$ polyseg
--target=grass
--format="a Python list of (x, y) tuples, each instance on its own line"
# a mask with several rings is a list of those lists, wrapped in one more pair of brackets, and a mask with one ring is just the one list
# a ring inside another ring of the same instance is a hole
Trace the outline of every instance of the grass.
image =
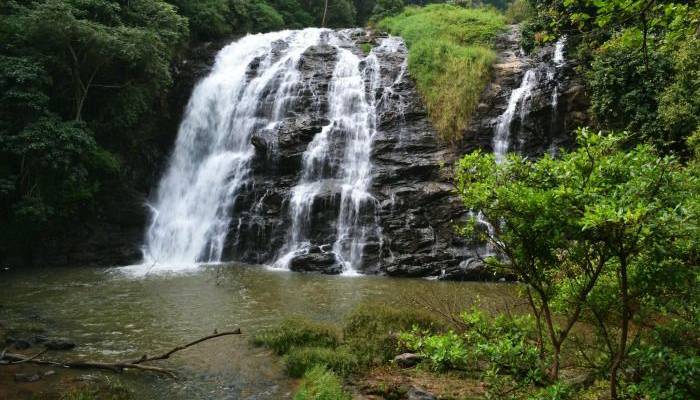
[(287, 374), (292, 377), (300, 377), (316, 366), (322, 366), (341, 376), (346, 376), (355, 371), (359, 365), (357, 357), (346, 347), (342, 346), (337, 348), (323, 347), (299, 347), (293, 348), (284, 356), (284, 363)]
[(315, 366), (306, 373), (298, 391), (294, 394), (294, 400), (350, 400), (351, 396), (343, 390), (342, 382), (338, 376), (324, 367), (320, 366)]
[(303, 346), (326, 347), (336, 347), (340, 341), (340, 331), (335, 327), (331, 325), (297, 318), (290, 318), (282, 322), (276, 327), (264, 330), (254, 335), (252, 341), (255, 346), (263, 346), (271, 349), (281, 355), (288, 353), (292, 348)]
[(444, 324), (433, 316), (425, 311), (408, 308), (398, 308), (381, 304), (366, 304), (359, 305), (346, 319), (343, 328), (343, 338), (345, 345), (352, 349), (352, 353), (356, 355), (362, 365), (377, 365), (389, 361), (395, 356), (398, 343), (398, 336), (400, 332), (409, 330), (415, 327), (422, 330), (440, 331), (445, 328)]
[(361, 369), (385, 363), (396, 355), (399, 333), (414, 328), (433, 331), (445, 328), (435, 318), (425, 312), (404, 308), (399, 309), (380, 304), (373, 303), (359, 306), (347, 317), (342, 327), (296, 318), (285, 320), (277, 326), (257, 333), (253, 337), (252, 343), (257, 346), (264, 346), (283, 356), (283, 361), (288, 375), (292, 377), (300, 377), (318, 365), (342, 377), (346, 377)]
[(444, 4), (433, 4), (425, 7), (409, 7), (399, 15), (379, 20), (378, 27), (403, 38), (409, 48), (409, 71), (425, 101), (431, 119), (441, 137), (448, 142), (459, 142), (483, 91), (490, 79), (491, 66), (496, 61), (496, 54), (492, 49), (493, 42), (498, 34), (502, 32), (505, 25), (505, 16), (491, 9), (465, 8)]
[(127, 387), (120, 381), (105, 377), (100, 379), (96, 382), (73, 388), (61, 395), (60, 400), (132, 400), (136, 399), (134, 392)]

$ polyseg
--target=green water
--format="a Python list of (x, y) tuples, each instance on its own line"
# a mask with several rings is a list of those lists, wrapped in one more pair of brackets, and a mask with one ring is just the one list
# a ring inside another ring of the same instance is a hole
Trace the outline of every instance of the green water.
[[(354, 277), (315, 275), (273, 271), (258, 266), (224, 265), (206, 267), (187, 274), (166, 276), (162, 275), (133, 278), (111, 269), (61, 268), (0, 271), (0, 323), (10, 328), (45, 329), (47, 336), (71, 338), (79, 345), (71, 352), (47, 354), (47, 358), (84, 358), (108, 361), (137, 358), (146, 353), (155, 354), (213, 332), (240, 327), (244, 334), (211, 340), (176, 354), (172, 359), (155, 365), (173, 368), (183, 379), (176, 380), (145, 374), (127, 373), (120, 377), (140, 394), (139, 398), (158, 399), (281, 399), (290, 397), (294, 383), (285, 377), (278, 359), (264, 350), (249, 346), (250, 333), (275, 324), (285, 317), (297, 315), (319, 320), (340, 321), (360, 302), (375, 301), (404, 304), (412, 300), (454, 302), (466, 307), (479, 296), (482, 304), (497, 304), (513, 290), (508, 284), (462, 283), (366, 276)], [(62, 370), (56, 375), (73, 373)]]

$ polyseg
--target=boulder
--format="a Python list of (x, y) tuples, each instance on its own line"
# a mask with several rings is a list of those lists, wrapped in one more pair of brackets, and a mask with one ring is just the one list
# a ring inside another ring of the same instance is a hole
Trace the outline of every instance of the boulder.
[(408, 390), (407, 397), (408, 400), (437, 400), (437, 397), (431, 393), (430, 393), (423, 389), (419, 388), (415, 386), (413, 386)]
[(336, 255), (333, 253), (320, 253), (316, 252), (314, 253), (308, 253), (295, 256), (290, 262), (290, 270), (298, 272), (314, 272), (328, 274), (338, 274), (342, 273), (342, 267), (338, 262)]
[(73, 349), (76, 345), (74, 342), (67, 339), (51, 339), (43, 343), (45, 347), (50, 350), (68, 350)]
[(393, 362), (398, 366), (402, 368), (411, 368), (415, 366), (422, 361), (423, 357), (417, 354), (411, 353), (405, 353), (398, 355), (394, 358)]
[(34, 373), (35, 374), (19, 373), (15, 373), (14, 378), (15, 382), (29, 383), (38, 381), (41, 379), (41, 375)]

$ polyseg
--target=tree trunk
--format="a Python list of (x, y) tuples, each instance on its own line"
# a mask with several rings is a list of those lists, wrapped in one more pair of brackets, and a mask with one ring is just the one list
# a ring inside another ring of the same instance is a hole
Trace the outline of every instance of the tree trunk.
[(325, 0), (323, 18), (322, 16), (322, 21), (321, 26), (324, 27), (325, 27), (327, 13), (328, 7), (328, 0)]
[(618, 400), (617, 388), (618, 384), (618, 371), (624, 358), (626, 353), (630, 315), (630, 310), (628, 290), (627, 261), (624, 255), (620, 257), (620, 268), (619, 272), (620, 286), (620, 294), (622, 306), (621, 315), (621, 330), (617, 352), (613, 361), (610, 374), (610, 391), (612, 400)]

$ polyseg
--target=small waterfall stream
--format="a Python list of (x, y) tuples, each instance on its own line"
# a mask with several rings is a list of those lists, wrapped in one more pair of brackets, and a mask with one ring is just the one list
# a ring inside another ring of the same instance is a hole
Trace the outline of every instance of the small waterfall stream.
[(519, 86), (511, 92), (505, 111), (499, 116), (494, 130), (493, 145), (494, 155), (498, 164), (503, 161), (510, 147), (511, 131), (514, 120), (517, 114), (521, 127), (529, 112), (529, 104), (534, 90), (549, 83), (554, 82), (551, 101), (552, 115), (556, 114), (558, 102), (558, 95), (557, 70), (565, 65), (564, 50), (566, 42), (566, 36), (562, 36), (555, 43), (551, 65), (547, 64), (542, 68), (536, 65), (526, 70)]

